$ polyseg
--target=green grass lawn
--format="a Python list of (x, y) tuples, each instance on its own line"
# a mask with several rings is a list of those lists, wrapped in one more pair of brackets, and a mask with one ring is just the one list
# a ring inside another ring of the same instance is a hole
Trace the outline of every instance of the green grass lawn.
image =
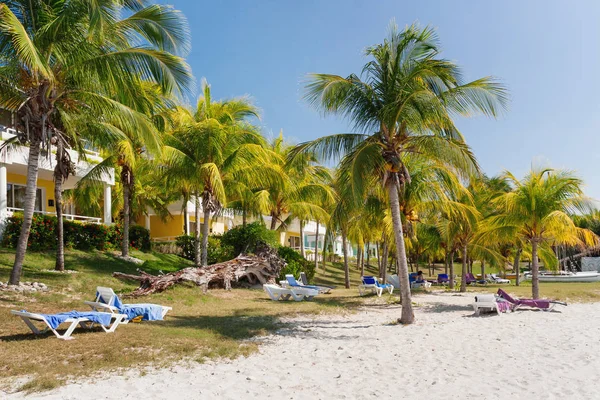
[[(110, 286), (118, 293), (127, 293), (138, 286), (133, 282), (127, 282), (110, 277), (112, 272), (136, 273), (138, 266), (123, 261), (108, 253), (98, 252), (67, 251), (66, 267), (79, 272), (75, 274), (59, 274), (42, 271), (54, 267), (54, 253), (27, 253), (22, 281), (41, 281), (49, 286), (50, 292), (25, 295), (0, 291), (0, 381), (27, 375), (33, 378), (21, 389), (31, 391), (51, 388), (61, 384), (66, 377), (88, 375), (101, 370), (152, 364), (164, 365), (184, 358), (202, 362), (208, 358), (240, 356), (256, 350), (257, 342), (247, 340), (272, 332), (281, 327), (280, 317), (306, 313), (344, 313), (364, 303), (355, 289), (360, 276), (357, 270), (352, 271), (353, 290), (343, 289), (343, 271), (330, 265), (315, 278), (315, 282), (337, 286), (332, 294), (320, 296), (311, 302), (272, 302), (262, 290), (237, 289), (227, 292), (223, 290), (212, 290), (204, 295), (199, 287), (179, 285), (165, 292), (137, 299), (129, 299), (130, 302), (150, 302), (174, 307), (165, 320), (120, 326), (113, 335), (99, 331), (76, 330), (72, 341), (66, 342), (56, 339), (52, 334), (35, 337), (21, 320), (8, 312), (12, 309), (48, 313), (86, 309), (83, 300), (93, 300), (96, 286)], [(148, 273), (169, 272), (191, 265), (188, 261), (173, 255), (133, 252), (132, 255), (146, 261), (140, 268)], [(14, 258), (14, 251), (0, 248), (0, 280), (7, 282)], [(370, 297), (368, 301), (386, 301)]]
[[(154, 364), (160, 366), (184, 359), (202, 362), (207, 359), (220, 357), (231, 358), (256, 351), (258, 343), (255, 339), (281, 328), (280, 317), (302, 314), (353, 312), (360, 305), (398, 302), (398, 296), (368, 297), (360, 298), (356, 288), (361, 274), (354, 264), (350, 269), (351, 289), (344, 289), (344, 272), (341, 264), (321, 265), (313, 283), (336, 287), (332, 294), (319, 296), (310, 302), (272, 302), (262, 290), (235, 289), (231, 291), (211, 290), (205, 295), (198, 287), (180, 285), (158, 294), (128, 301), (156, 303), (174, 307), (165, 320), (120, 326), (114, 334), (106, 334), (99, 330), (87, 331), (76, 329), (73, 341), (65, 342), (57, 339), (52, 335), (34, 336), (20, 319), (9, 314), (11, 309), (50, 313), (73, 310), (85, 310), (83, 300), (93, 300), (96, 286), (110, 286), (118, 293), (125, 294), (137, 287), (136, 283), (117, 280), (110, 275), (114, 272), (136, 273), (137, 268), (153, 274), (177, 270), (190, 265), (190, 262), (173, 255), (133, 252), (132, 255), (145, 261), (141, 267), (121, 260), (108, 253), (93, 251), (68, 251), (66, 255), (66, 267), (79, 272), (75, 274), (59, 274), (43, 271), (54, 267), (54, 253), (30, 253), (26, 256), (23, 281), (39, 281), (47, 284), (51, 291), (26, 295), (0, 291), (0, 385), (9, 386), (11, 378), (27, 376), (31, 379), (20, 389), (30, 391), (50, 389), (59, 385), (70, 377), (90, 375), (97, 371)], [(592, 283), (542, 284), (542, 295), (569, 301), (600, 301), (600, 284)], [(7, 282), (12, 266), (14, 251), (0, 248), (0, 280)], [(528, 296), (531, 290), (529, 283), (517, 288), (512, 286), (507, 289), (518, 296)], [(469, 287), (468, 291), (496, 291), (498, 285), (484, 287)], [(377, 275), (377, 269), (368, 266), (365, 274)]]

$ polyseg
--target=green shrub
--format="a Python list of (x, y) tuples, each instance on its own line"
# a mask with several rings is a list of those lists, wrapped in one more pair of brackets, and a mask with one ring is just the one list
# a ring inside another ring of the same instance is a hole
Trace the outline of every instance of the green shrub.
[[(64, 220), (63, 223), (65, 247), (83, 250), (105, 250), (120, 248), (122, 237), (122, 228), (117, 225), (106, 226), (101, 224), (85, 223), (77, 221)], [(28, 242), (28, 248), (35, 251), (51, 250), (57, 248), (56, 233), (57, 216), (33, 214), (32, 225)], [(2, 239), (2, 245), (6, 247), (15, 248), (17, 244), (23, 220), (23, 213), (16, 213), (7, 219), (5, 229)], [(131, 226), (130, 231), (130, 243), (134, 248), (146, 251), (150, 249), (150, 237), (148, 229), (138, 226)]]
[(314, 263), (305, 259), (300, 253), (289, 247), (283, 246), (278, 247), (278, 255), (287, 262), (287, 266), (281, 270), (280, 275), (281, 280), (285, 279), (285, 274), (291, 274), (298, 279), (301, 271), (305, 273), (309, 282), (313, 279), (315, 272), (315, 268)]
[(259, 222), (256, 222), (245, 225), (247, 226), (239, 226), (231, 229), (222, 236), (222, 245), (229, 246), (233, 249), (233, 254), (236, 256), (242, 253), (254, 253), (259, 244), (266, 244), (275, 247), (278, 245), (278, 232), (269, 230), (265, 226)]
[(137, 225), (132, 225), (129, 230), (129, 236), (130, 246), (136, 249), (146, 252), (151, 250), (150, 234), (149, 230), (141, 226)]
[[(207, 262), (210, 265), (229, 260), (235, 257), (232, 246), (222, 244), (222, 237), (218, 235), (213, 235), (208, 237)], [(195, 241), (195, 236), (191, 235), (183, 235), (176, 238), (176, 246), (181, 249), (180, 256), (193, 261), (195, 260), (195, 251), (194, 247)]]
[(181, 250), (180, 256), (189, 260), (195, 260), (195, 253), (194, 249), (195, 241), (195, 237), (191, 235), (181, 235), (176, 238), (176, 244)]

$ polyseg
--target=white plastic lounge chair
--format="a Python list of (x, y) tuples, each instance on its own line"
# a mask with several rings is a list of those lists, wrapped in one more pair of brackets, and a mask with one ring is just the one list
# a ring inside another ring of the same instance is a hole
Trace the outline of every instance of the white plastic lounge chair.
[[(117, 295), (112, 288), (106, 287), (102, 287), (98, 286), (96, 289), (97, 295), (95, 301), (85, 301), (84, 303), (88, 305), (95, 311), (100, 311), (113, 313), (117, 314), (120, 313), (120, 309), (115, 305), (119, 303)], [(161, 305), (162, 309), (162, 317), (164, 318), (168, 311), (172, 310), (172, 307), (166, 306)]]
[(313, 298), (319, 294), (319, 290), (317, 289), (310, 288), (299, 286), (293, 286), (293, 287), (288, 285), (287, 289), (290, 290), (293, 294), (293, 296), (301, 297), (304, 299), (309, 300)]
[(492, 312), (495, 311), (499, 315), (504, 312), (509, 312), (513, 309), (510, 304), (504, 300), (492, 294), (481, 295), (475, 296), (475, 301), (472, 305), (476, 316), (480, 315), (481, 310), (484, 310)]
[(378, 297), (382, 297), (381, 296), (384, 290), (388, 290), (389, 294), (392, 294), (394, 289), (393, 285), (389, 284), (382, 284), (378, 282), (377, 278), (370, 276), (363, 276), (361, 280), (361, 284), (358, 285), (359, 295), (362, 296), (368, 291), (371, 291), (372, 293), (376, 293)]
[(296, 301), (301, 301), (304, 299), (304, 295), (294, 293), (290, 288), (284, 288), (280, 286), (273, 284), (263, 284), (263, 289), (269, 296), (273, 301), (288, 300), (292, 298)]
[[(61, 336), (56, 329), (52, 328), (46, 319), (43, 315), (22, 311), (11, 310), (12, 314), (20, 317), (32, 331), (36, 335), (41, 334), (47, 331), (52, 331), (58, 339), (69, 340), (73, 339), (71, 335), (76, 327), (80, 325), (85, 328), (91, 328), (94, 324), (87, 318), (68, 318), (62, 323), (70, 324), (65, 332)], [(98, 324), (106, 333), (113, 333), (119, 324), (125, 323), (126, 314), (106, 313), (111, 315), (111, 325), (108, 327)], [(43, 323), (46, 328), (40, 329), (35, 326), (33, 322)]]
[(496, 274), (490, 274), (490, 278), (491, 278), (493, 283), (500, 284), (509, 284), (512, 282), (508, 279), (505, 279), (500, 277)]

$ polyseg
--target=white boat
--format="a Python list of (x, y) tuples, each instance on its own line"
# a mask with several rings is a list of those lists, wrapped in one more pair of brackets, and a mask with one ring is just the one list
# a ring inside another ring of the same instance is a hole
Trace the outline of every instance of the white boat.
[[(561, 272), (552, 273), (544, 272), (539, 274), (539, 281), (542, 282), (595, 282), (600, 281), (600, 272), (574, 272), (559, 271)], [(525, 279), (530, 280), (532, 276), (530, 272), (526, 272), (524, 276)]]

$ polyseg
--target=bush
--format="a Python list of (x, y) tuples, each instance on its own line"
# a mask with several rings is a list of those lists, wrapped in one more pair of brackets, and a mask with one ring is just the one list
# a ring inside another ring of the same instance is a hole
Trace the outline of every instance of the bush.
[(275, 248), (278, 244), (278, 232), (269, 230), (265, 226), (259, 222), (255, 222), (244, 226), (239, 226), (231, 229), (222, 236), (222, 245), (229, 246), (233, 249), (233, 254), (236, 256), (242, 253), (254, 253), (258, 245), (265, 244)]
[(132, 225), (129, 230), (129, 236), (130, 246), (136, 249), (146, 252), (151, 250), (150, 234), (149, 230), (141, 226), (137, 225)]
[(314, 263), (307, 260), (298, 252), (289, 247), (281, 246), (278, 249), (278, 255), (287, 262), (287, 266), (281, 270), (280, 275), (281, 280), (285, 279), (285, 274), (291, 274), (298, 279), (301, 271), (305, 273), (309, 282), (313, 279), (315, 272), (315, 268)]
[[(222, 245), (222, 237), (217, 235), (208, 237), (207, 261), (208, 265), (229, 260), (235, 257), (232, 246)], [(195, 253), (194, 248), (195, 240), (195, 236), (189, 235), (183, 235), (176, 238), (176, 245), (181, 249), (180, 256), (193, 261), (195, 260)]]
[[(64, 220), (63, 222), (65, 247), (83, 250), (105, 250), (120, 248), (122, 237), (122, 228), (117, 225), (106, 226), (101, 224), (85, 223), (76, 221)], [(28, 244), (28, 248), (35, 251), (51, 250), (57, 248), (56, 232), (57, 217), (43, 214), (34, 214)], [(6, 225), (2, 239), (2, 245), (6, 247), (15, 248), (17, 244), (23, 220), (23, 213), (16, 213), (7, 219)], [(148, 230), (139, 226), (131, 226), (130, 231), (130, 243), (132, 247), (146, 251), (150, 249), (150, 235)]]

